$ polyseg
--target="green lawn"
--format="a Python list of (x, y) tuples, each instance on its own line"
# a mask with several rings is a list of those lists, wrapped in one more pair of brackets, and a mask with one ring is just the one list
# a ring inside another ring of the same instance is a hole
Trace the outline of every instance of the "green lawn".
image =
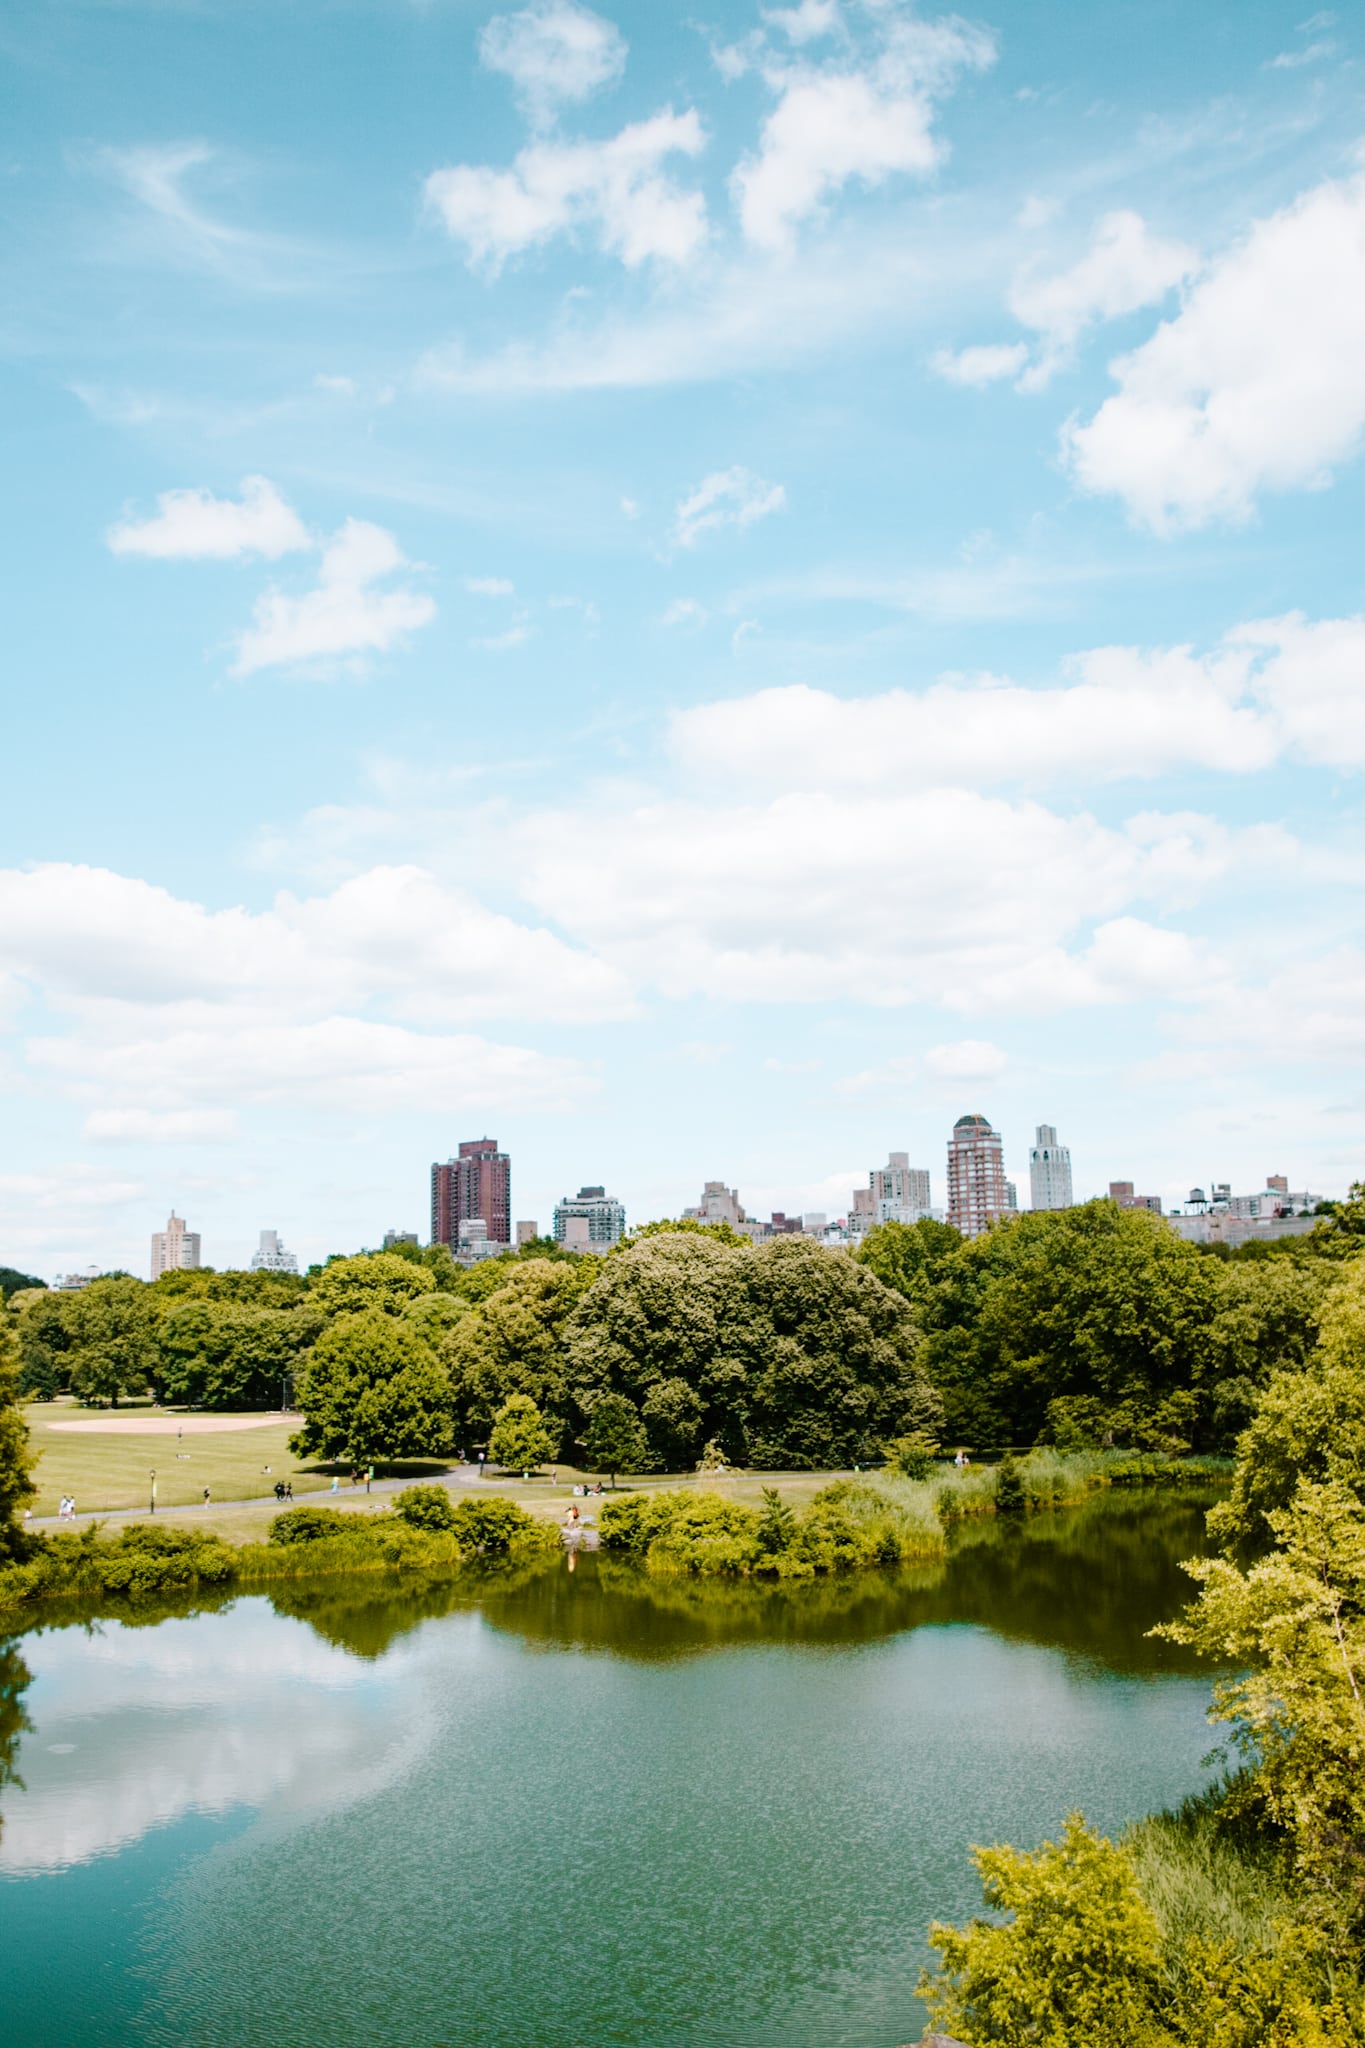
[[(78, 1512), (147, 1513), (151, 1469), (157, 1472), (157, 1512), (179, 1522), (212, 1529), (232, 1541), (263, 1540), (278, 1509), (272, 1490), (277, 1479), (291, 1481), (296, 1499), (330, 1492), (331, 1470), (299, 1461), (288, 1451), (288, 1437), (298, 1426), (298, 1417), (273, 1419), (267, 1425), (205, 1434), (187, 1433), (179, 1444), (173, 1435), (134, 1432), (101, 1434), (70, 1433), (52, 1428), (56, 1422), (103, 1419), (101, 1414), (66, 1399), (28, 1404), (24, 1411), (38, 1461), (35, 1477), (39, 1491), (31, 1506), (34, 1516), (55, 1515), (62, 1494), (74, 1494)], [(762, 1487), (774, 1485), (793, 1506), (800, 1506), (835, 1475), (829, 1473), (704, 1475), (692, 1472), (619, 1481), (623, 1489), (708, 1488), (750, 1505), (758, 1503)], [(517, 1501), (528, 1509), (560, 1518), (572, 1494), (572, 1484), (590, 1476), (564, 1466), (533, 1480), (488, 1477), (478, 1490)], [(343, 1474), (343, 1490), (326, 1504), (361, 1511), (386, 1505), (389, 1496), (351, 1492)], [(411, 1481), (434, 1476), (447, 1468), (437, 1462), (400, 1468)], [(119, 1418), (153, 1413), (149, 1406), (118, 1409)], [(201, 1506), (204, 1486), (210, 1488), (211, 1506)], [(226, 1508), (228, 1500), (250, 1504)], [(254, 1424), (258, 1417), (232, 1418)], [(176, 1413), (158, 1409), (157, 1418)]]
[[(157, 1472), (157, 1510), (201, 1502), (205, 1486), (220, 1499), (265, 1498), (274, 1507), (273, 1488), (277, 1479), (291, 1481), (296, 1495), (330, 1486), (330, 1472), (301, 1463), (288, 1450), (288, 1437), (298, 1426), (298, 1418), (278, 1418), (265, 1426), (207, 1434), (187, 1433), (179, 1444), (173, 1435), (132, 1433), (85, 1434), (53, 1429), (53, 1423), (107, 1419), (69, 1399), (28, 1404), (24, 1410), (32, 1444), (39, 1455), (35, 1477), (39, 1490), (31, 1508), (35, 1515), (55, 1514), (62, 1494), (74, 1494), (78, 1512), (147, 1508), (152, 1468)], [(138, 1409), (120, 1408), (119, 1418), (139, 1413)], [(158, 1419), (173, 1411), (158, 1410)]]

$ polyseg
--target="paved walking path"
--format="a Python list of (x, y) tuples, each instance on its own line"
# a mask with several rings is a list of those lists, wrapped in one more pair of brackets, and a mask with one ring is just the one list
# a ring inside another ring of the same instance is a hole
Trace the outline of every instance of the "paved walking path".
[[(308, 1505), (358, 1509), (376, 1495), (396, 1493), (413, 1484), (438, 1484), (449, 1490), (482, 1484), (480, 1466), (463, 1463), (429, 1479), (417, 1480), (407, 1477), (375, 1479), (368, 1494), (363, 1481), (357, 1488), (344, 1481), (335, 1495), (328, 1486), (299, 1493), (292, 1502), (277, 1504), (270, 1493), (242, 1499), (210, 1499), (208, 1510), (267, 1505), (283, 1507)], [(56, 1515), (29, 1518), (23, 1526), (32, 1529), (61, 1529), (98, 1521), (120, 1524), (151, 1519), (147, 1507), (132, 1509), (100, 1509), (80, 1512), (66, 1519)], [(163, 1515), (195, 1513), (202, 1506), (198, 1501), (174, 1506), (163, 1504), (160, 1511)]]

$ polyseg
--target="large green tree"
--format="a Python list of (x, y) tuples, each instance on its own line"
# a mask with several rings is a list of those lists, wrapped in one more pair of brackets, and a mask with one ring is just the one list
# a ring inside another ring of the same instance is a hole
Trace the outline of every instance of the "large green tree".
[(589, 1415), (583, 1439), (584, 1457), (588, 1469), (607, 1472), (614, 1489), (618, 1471), (646, 1471), (651, 1465), (650, 1449), (645, 1429), (638, 1412), (624, 1396), (607, 1392), (598, 1396)]
[(34, 1491), (31, 1476), (33, 1462), (26, 1425), (18, 1404), (20, 1375), (19, 1345), (13, 1330), (0, 1318), (0, 1563), (14, 1554), (21, 1540), (15, 1516)]
[(280, 1408), (286, 1382), (296, 1373), (302, 1352), (321, 1334), (324, 1319), (320, 1310), (306, 1301), (294, 1308), (239, 1306), (229, 1301), (185, 1299), (161, 1318), (157, 1333), (162, 1393), (167, 1400), (219, 1410)]
[(70, 1354), (74, 1340), (73, 1295), (57, 1291), (45, 1292), (24, 1297), (17, 1314), (21, 1391), (26, 1396), (49, 1400), (69, 1385)]
[(379, 1311), (397, 1315), (410, 1299), (435, 1291), (436, 1280), (429, 1270), (395, 1253), (381, 1252), (334, 1259), (328, 1263), (312, 1282), (311, 1295), (327, 1316)]
[(694, 1462), (702, 1443), (715, 1439), (732, 1463), (805, 1469), (861, 1461), (884, 1439), (941, 1422), (941, 1406), (917, 1366), (918, 1332), (907, 1302), (847, 1255), (795, 1238), (774, 1240), (756, 1248), (698, 1231), (649, 1235), (612, 1256), (569, 1320), (566, 1337), (573, 1397), (586, 1415), (603, 1392), (622, 1393), (643, 1416), (653, 1460), (675, 1468)]
[(530, 1470), (555, 1455), (559, 1432), (550, 1428), (534, 1402), (523, 1394), (513, 1394), (500, 1408), (494, 1418), (488, 1445), (489, 1455), (494, 1463), (508, 1470)]
[(1238, 1458), (1231, 1495), (1211, 1512), (1210, 1526), (1237, 1554), (1248, 1554), (1265, 1544), (1269, 1514), (1288, 1506), (1301, 1480), (1339, 1483), (1365, 1501), (1365, 1258), (1353, 1261), (1321, 1304), (1319, 1345), (1302, 1369), (1276, 1372), (1258, 1398), (1252, 1418), (1237, 1444)]
[(160, 1361), (156, 1338), (158, 1321), (152, 1297), (153, 1291), (147, 1284), (127, 1276), (102, 1278), (67, 1298), (65, 1313), (70, 1333), (68, 1368), (71, 1391), (86, 1404), (116, 1406), (122, 1397), (143, 1393), (155, 1383)]
[(302, 1361), (296, 1383), (296, 1397), (306, 1419), (290, 1445), (299, 1455), (359, 1461), (446, 1456), (452, 1444), (451, 1389), (446, 1367), (420, 1332), (408, 1320), (372, 1309), (336, 1317)]
[(563, 1339), (567, 1320), (599, 1268), (597, 1259), (555, 1261), (539, 1259), (500, 1265), (502, 1282), (453, 1326), (443, 1346), (451, 1373), (459, 1432), (471, 1443), (485, 1439), (494, 1415), (512, 1395), (525, 1395), (545, 1414), (560, 1443), (569, 1404)]
[(945, 1399), (948, 1439), (980, 1444), (1031, 1443), (1086, 1416), (1102, 1436), (1159, 1446), (1198, 1441), (1214, 1362), (1208, 1333), (1217, 1309), (1220, 1268), (1156, 1217), (1098, 1200), (1065, 1211), (1024, 1213), (967, 1242), (947, 1261), (921, 1311), (928, 1331), (924, 1365)]

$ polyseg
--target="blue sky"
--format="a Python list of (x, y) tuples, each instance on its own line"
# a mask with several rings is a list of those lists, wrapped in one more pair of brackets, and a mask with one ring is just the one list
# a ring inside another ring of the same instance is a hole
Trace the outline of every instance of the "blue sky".
[(559, 1193), (602, 1180), (640, 1217), (674, 1212), (720, 1176), (751, 1206), (836, 1212), (891, 1147), (930, 1167), (942, 1201), (946, 1132), (966, 1108), (992, 1116), (1023, 1191), (1034, 1124), (1057, 1125), (1084, 1193), (1122, 1176), (1172, 1200), (1211, 1177), (1340, 1191), (1364, 1170), (1361, 767), (1365, 767), (1365, 105), (1359, 16), (1261, 0), (1007, 5), (959, 16), (877, 0), (675, 8), (389, 0), (11, 0), (3, 25), (7, 590), (0, 900), (0, 1263), (145, 1267), (147, 1235), (176, 1203), (219, 1265), (243, 1261), (266, 1224), (309, 1258), (425, 1224), (428, 1162), (487, 1130), (513, 1153), (514, 1213), (545, 1222)]

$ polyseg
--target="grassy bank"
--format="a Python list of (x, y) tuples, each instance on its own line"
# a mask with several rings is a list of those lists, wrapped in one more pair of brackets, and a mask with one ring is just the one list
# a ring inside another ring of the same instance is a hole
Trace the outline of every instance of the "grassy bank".
[(0, 1571), (0, 1626), (16, 1626), (51, 1601), (81, 1599), (112, 1604), (162, 1598), (169, 1593), (245, 1590), (277, 1581), (375, 1572), (449, 1576), (468, 1564), (490, 1556), (527, 1558), (554, 1553), (559, 1540), (550, 1524), (503, 1500), (452, 1501), (442, 1488), (416, 1487), (397, 1496), (393, 1510), (358, 1516), (306, 1504), (274, 1517), (267, 1541), (233, 1545), (207, 1530), (141, 1522), (127, 1526), (110, 1540), (96, 1526), (33, 1541), (26, 1559)]
[(1098, 1453), (1064, 1455), (1045, 1449), (993, 1466), (941, 1467), (919, 1480), (881, 1472), (842, 1478), (820, 1487), (798, 1506), (778, 1487), (761, 1487), (758, 1503), (741, 1502), (730, 1491), (668, 1489), (607, 1500), (598, 1519), (605, 1547), (637, 1557), (652, 1573), (755, 1574), (797, 1579), (873, 1565), (891, 1566), (932, 1560), (945, 1554), (948, 1525), (967, 1517), (1037, 1512), (1078, 1504), (1098, 1489), (1114, 1484), (1186, 1484), (1185, 1471), (1173, 1460), (1143, 1459), (1139, 1477), (1135, 1461)]
[[(1143, 1460), (1140, 1481), (1129, 1462), (1111, 1456), (1040, 1451), (995, 1467), (937, 1468), (922, 1481), (881, 1473), (850, 1476), (746, 1474), (715, 1480), (642, 1481), (593, 1505), (603, 1545), (657, 1573), (765, 1576), (795, 1581), (862, 1568), (932, 1562), (945, 1554), (948, 1525), (970, 1516), (1037, 1512), (1073, 1505), (1110, 1484), (1183, 1485), (1187, 1470), (1174, 1461)], [(281, 1517), (272, 1499), (231, 1509), (160, 1513), (108, 1532), (97, 1525), (28, 1538), (29, 1557), (0, 1573), (0, 1622), (58, 1597), (135, 1600), (177, 1590), (246, 1587), (281, 1579), (367, 1572), (450, 1574), (491, 1547), (524, 1555), (553, 1554), (569, 1484), (489, 1480), (466, 1496), (424, 1486), (381, 1499), (358, 1495), (326, 1507), (304, 1504)], [(414, 1519), (404, 1508), (417, 1495), (434, 1502), (427, 1520)], [(312, 1520), (307, 1541), (296, 1533)]]

